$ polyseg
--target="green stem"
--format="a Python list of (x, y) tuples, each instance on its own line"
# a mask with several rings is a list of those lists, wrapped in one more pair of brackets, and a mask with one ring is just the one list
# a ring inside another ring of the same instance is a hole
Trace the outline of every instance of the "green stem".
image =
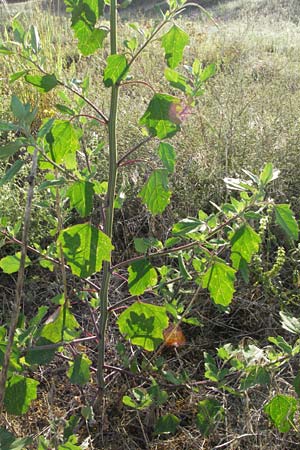
[[(114, 204), (117, 174), (117, 147), (116, 128), (117, 122), (118, 100), (119, 86), (113, 84), (111, 94), (110, 113), (108, 122), (109, 138), (109, 171), (108, 190), (106, 203), (104, 231), (108, 237), (112, 238), (114, 211)], [(105, 335), (108, 313), (108, 294), (111, 276), (110, 262), (104, 260), (103, 267), (103, 275), (100, 296), (100, 311), (101, 313), (99, 321), (99, 336), (98, 353), (97, 374), (98, 386), (102, 391), (105, 386), (104, 376), (105, 346)], [(111, 0), (110, 21), (110, 27), (111, 31), (110, 35), (111, 51), (111, 55), (116, 54), (117, 50), (117, 28), (116, 5), (116, 0)]]

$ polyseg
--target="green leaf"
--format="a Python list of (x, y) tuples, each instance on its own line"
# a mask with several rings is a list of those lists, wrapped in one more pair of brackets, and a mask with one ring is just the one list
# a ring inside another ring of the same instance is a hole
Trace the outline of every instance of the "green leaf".
[[(21, 358), (20, 352), (15, 344), (14, 344), (11, 352), (9, 364), (9, 370), (17, 371), (21, 371), (22, 367), (20, 363), (20, 356)], [(7, 346), (7, 342), (0, 342), (0, 366), (2, 366), (4, 361), (4, 357), (6, 350)]]
[(13, 52), (9, 49), (6, 47), (2, 45), (0, 45), (0, 56), (1, 54), (4, 55), (13, 55)]
[(72, 383), (77, 384), (81, 386), (89, 382), (90, 376), (90, 370), (91, 362), (89, 358), (84, 354), (79, 354), (75, 356), (74, 362), (72, 362), (69, 369), (67, 373), (67, 375)]
[(119, 82), (126, 77), (128, 71), (128, 67), (127, 62), (125, 55), (121, 54), (116, 54), (108, 56), (106, 68), (104, 70), (104, 83), (107, 88)]
[(26, 70), (22, 70), (24, 71), (19, 71), (14, 73), (10, 75), (9, 82), (12, 83), (17, 80), (19, 79), (28, 73), (28, 71)]
[(37, 27), (32, 25), (30, 28), (30, 44), (35, 54), (37, 54), (41, 48), (40, 40), (38, 32)]
[(20, 121), (21, 121), (24, 119), (26, 112), (25, 106), (23, 104), (16, 95), (12, 95), (11, 100), (11, 109), (15, 117)]
[(47, 133), (46, 138), (50, 146), (52, 160), (59, 164), (64, 163), (68, 169), (76, 169), (76, 158), (73, 162), (68, 159), (70, 155), (75, 156), (75, 152), (80, 149), (79, 135), (78, 130), (74, 128), (70, 122), (66, 120), (54, 120), (51, 130)]
[(234, 290), (235, 274), (235, 270), (224, 263), (220, 262), (215, 262), (208, 270), (203, 277), (202, 284), (203, 288), (208, 288), (209, 291), (214, 302), (225, 307), (231, 303), (235, 289)]
[(162, 43), (162, 47), (164, 48), (165, 52), (165, 58), (169, 67), (173, 69), (178, 66), (182, 59), (184, 47), (189, 43), (189, 35), (176, 25), (174, 24), (171, 28), (161, 39)]
[(216, 363), (214, 359), (209, 353), (205, 352), (204, 351), (205, 373), (205, 378), (215, 382), (221, 382), (228, 373), (228, 369), (225, 368), (220, 370), (217, 368)]
[(132, 391), (134, 398), (134, 399), (128, 396), (123, 396), (122, 401), (124, 405), (134, 409), (141, 410), (148, 408), (152, 403), (153, 402), (151, 397), (147, 391), (145, 389), (141, 388), (133, 388)]
[(2, 178), (0, 180), (0, 187), (10, 182), (21, 169), (23, 167), (24, 163), (25, 162), (21, 160), (17, 160), (6, 172)]
[(91, 213), (93, 205), (94, 186), (93, 183), (86, 181), (77, 181), (71, 185), (67, 192), (67, 195), (70, 199), (70, 204), (71, 208), (75, 208), (77, 210), (81, 217), (86, 217)]
[(82, 450), (82, 447), (77, 445), (76, 445), (78, 440), (76, 436), (75, 435), (71, 435), (70, 437), (69, 435), (68, 441), (58, 446), (58, 450)]
[(73, 274), (85, 278), (101, 270), (103, 261), (110, 261), (111, 253), (114, 247), (112, 246), (110, 238), (105, 234), (90, 224), (86, 223), (73, 226), (61, 231), (58, 239), (58, 243), (62, 244), (63, 251), (66, 259), (71, 268)]
[(296, 394), (297, 392), (298, 397), (300, 397), (300, 373), (299, 371), (294, 379), (293, 383), (293, 387), (294, 387)]
[(155, 169), (152, 173), (144, 186), (141, 191), (139, 195), (148, 208), (152, 214), (161, 214), (165, 209), (170, 202), (171, 192), (168, 187), (168, 171), (165, 169)]
[[(43, 338), (44, 343), (46, 339), (50, 343), (56, 343), (62, 341), (67, 342), (71, 341), (79, 335), (78, 329), (80, 327), (77, 321), (72, 313), (71, 313), (69, 308), (63, 309), (65, 308), (61, 306), (51, 315), (43, 326), (40, 333), (40, 337)], [(39, 340), (36, 345), (40, 345), (41, 343), (40, 339)]]
[(83, 55), (87, 56), (93, 53), (98, 49), (102, 47), (104, 40), (109, 31), (103, 29), (95, 28), (95, 26), (98, 20), (103, 13), (104, 4), (104, 0), (83, 0), (76, 2), (72, 2), (68, 0), (66, 2), (68, 9), (72, 14), (72, 27), (78, 40), (78, 47)]
[(172, 137), (176, 132), (180, 130), (180, 125), (181, 120), (178, 113), (183, 109), (182, 108), (180, 99), (166, 94), (154, 94), (154, 95), (150, 102), (146, 111), (138, 123), (147, 127), (153, 136), (156, 136), (161, 139)]
[(44, 76), (36, 75), (31, 75), (27, 74), (26, 76), (25, 74), (25, 80), (29, 83), (36, 87), (37, 87), (38, 91), (44, 93), (48, 92), (57, 86), (59, 83), (54, 74), (50, 75), (42, 75)]
[(266, 406), (265, 404), (264, 410), (278, 430), (283, 433), (288, 431), (294, 426), (293, 423), (294, 416), (297, 410), (298, 402), (294, 397), (279, 394), (274, 397)]
[(165, 434), (175, 433), (180, 422), (179, 418), (172, 414), (166, 414), (166, 415), (159, 417), (155, 425), (154, 432), (156, 435)]
[(264, 187), (272, 181), (278, 178), (280, 171), (276, 169), (273, 168), (273, 164), (271, 163), (267, 163), (264, 167), (262, 172), (261, 172), (259, 180)]
[[(19, 268), (20, 268), (21, 252), (19, 252), (14, 255), (8, 256), (5, 257), (0, 260), (0, 267), (3, 271), (5, 273), (9, 274), (13, 273), (18, 272)], [(25, 267), (27, 267), (31, 264), (31, 260), (26, 256), (25, 263)]]
[(158, 149), (158, 153), (161, 160), (164, 166), (167, 170), (169, 173), (173, 173), (175, 168), (176, 154), (174, 147), (170, 144), (161, 142)]
[(24, 450), (24, 448), (32, 443), (32, 438), (28, 437), (22, 438), (16, 438), (14, 435), (3, 428), (0, 428), (0, 449), (7, 450)]
[[(50, 363), (54, 358), (55, 357), (55, 353), (57, 349), (45, 349), (43, 348), (39, 350), (38, 347), (46, 345), (53, 344), (53, 342), (47, 338), (41, 337), (37, 340), (36, 345), (37, 347), (33, 350), (28, 350), (28, 351), (25, 356), (25, 360), (27, 364), (31, 365), (46, 365)], [(61, 338), (62, 327), (56, 332), (59, 333)], [(51, 334), (49, 329), (48, 328), (49, 334)], [(60, 339), (57, 340), (60, 341)]]
[(241, 380), (241, 384), (240, 386), (241, 390), (246, 390), (257, 385), (269, 385), (271, 380), (270, 377), (269, 373), (265, 368), (260, 366), (257, 366), (250, 370), (250, 371), (245, 378)]
[(282, 327), (290, 332), (294, 334), (300, 335), (300, 319), (297, 318), (293, 316), (289, 313), (287, 312), (281, 311), (279, 312), (282, 322)]
[(196, 424), (201, 433), (205, 437), (212, 433), (216, 426), (218, 422), (222, 419), (224, 414), (224, 410), (221, 404), (217, 400), (213, 399), (206, 399), (198, 402), (198, 413), (196, 419)]
[(126, 309), (119, 317), (118, 321), (117, 321), (120, 331), (132, 344), (137, 345), (149, 351), (154, 351), (163, 341), (163, 331), (168, 325), (168, 318), (165, 306), (164, 307), (137, 302)]
[(4, 401), (4, 405), (6, 410), (9, 414), (20, 415), (26, 413), (32, 401), (37, 398), (37, 387), (39, 382), (33, 379), (24, 377), (19, 375), (13, 375), (8, 381), (6, 387)]
[(287, 343), (285, 339), (281, 336), (274, 337), (270, 336), (269, 338), (268, 336), (268, 341), (276, 345), (279, 349), (285, 353), (292, 355), (293, 349), (293, 347), (289, 344)]
[(170, 83), (171, 86), (182, 91), (186, 94), (188, 95), (192, 95), (192, 89), (188, 82), (188, 79), (179, 73), (172, 69), (168, 68), (166, 68), (164, 73), (165, 77)]
[(59, 111), (64, 114), (69, 114), (67, 115), (74, 116), (76, 114), (75, 111), (68, 107), (68, 106), (60, 104), (55, 104), (55, 108)]
[(137, 261), (128, 267), (128, 271), (129, 275), (128, 280), (128, 289), (132, 295), (140, 295), (144, 293), (147, 288), (157, 285), (157, 273), (155, 268), (145, 259)]
[(236, 230), (231, 239), (231, 258), (234, 268), (236, 269), (240, 268), (241, 260), (247, 261), (245, 262), (250, 263), (253, 255), (258, 252), (261, 239), (259, 235), (252, 229), (250, 225), (244, 224), (237, 230)]
[(19, 128), (19, 126), (11, 123), (5, 122), (0, 120), (0, 131), (17, 131)]
[(146, 253), (148, 249), (153, 248), (160, 249), (163, 247), (161, 241), (153, 237), (148, 237), (150, 238), (134, 238), (134, 240), (135, 250), (140, 253)]
[(205, 232), (207, 228), (207, 226), (205, 222), (196, 218), (186, 218), (173, 225), (172, 232), (173, 236), (187, 236), (192, 233)]
[(287, 236), (293, 240), (298, 240), (299, 229), (298, 226), (297, 222), (293, 213), (288, 204), (278, 204), (274, 206), (276, 223), (280, 226), (287, 235)]
[(216, 66), (213, 62), (212, 64), (210, 64), (203, 69), (200, 74), (200, 79), (202, 83), (206, 81), (214, 75), (215, 75), (216, 71)]
[(27, 144), (21, 138), (14, 141), (9, 142), (5, 145), (4, 146), (0, 146), (0, 160), (3, 160), (8, 158), (13, 155), (22, 147)]

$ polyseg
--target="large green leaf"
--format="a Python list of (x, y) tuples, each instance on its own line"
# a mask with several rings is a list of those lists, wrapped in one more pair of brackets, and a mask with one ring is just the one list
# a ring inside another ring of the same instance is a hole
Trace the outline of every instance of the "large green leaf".
[(8, 381), (6, 386), (4, 402), (5, 407), (6, 411), (10, 414), (19, 415), (26, 413), (32, 401), (37, 398), (37, 387), (39, 382), (33, 379), (24, 377), (19, 375), (13, 375)]
[(203, 436), (208, 436), (215, 428), (217, 424), (223, 417), (224, 413), (224, 409), (218, 401), (214, 399), (206, 399), (198, 402), (198, 413), (196, 419), (196, 424), (200, 431)]
[(278, 204), (274, 206), (276, 223), (280, 226), (287, 235), (290, 238), (294, 240), (298, 240), (299, 230), (298, 224), (293, 213), (288, 204)]
[(81, 217), (85, 217), (89, 215), (92, 210), (93, 202), (94, 188), (93, 183), (86, 181), (77, 181), (71, 185), (67, 192), (67, 195), (70, 199), (70, 204), (71, 208), (75, 208), (77, 210)]
[(139, 195), (148, 208), (152, 214), (161, 214), (165, 209), (170, 202), (171, 192), (168, 187), (168, 171), (165, 169), (155, 169), (152, 173), (144, 186), (141, 191)]
[(181, 101), (176, 97), (165, 94), (154, 94), (154, 95), (150, 102), (146, 111), (140, 120), (140, 125), (146, 125), (152, 135), (162, 139), (173, 136), (176, 132), (180, 130), (180, 126), (179, 125), (181, 121), (178, 113), (182, 110)]
[(231, 303), (235, 289), (234, 288), (235, 274), (235, 270), (224, 263), (217, 261), (211, 266), (203, 276), (202, 285), (203, 287), (208, 289), (214, 302), (225, 307)]
[(103, 13), (104, 4), (104, 0), (82, 0), (75, 2), (68, 0), (66, 0), (67, 6), (72, 15), (72, 27), (78, 40), (78, 47), (83, 55), (87, 56), (93, 53), (98, 49), (102, 47), (104, 39), (109, 31), (103, 29), (95, 28), (98, 20)]
[(134, 262), (128, 269), (129, 274), (128, 281), (128, 286), (129, 290), (132, 295), (140, 295), (144, 293), (147, 288), (157, 285), (157, 274), (156, 270), (146, 259), (142, 259), (142, 260)]
[[(7, 256), (1, 259), (0, 262), (0, 267), (3, 271), (5, 273), (9, 274), (13, 273), (18, 272), (19, 268), (20, 268), (21, 252), (19, 252), (14, 255)], [(29, 266), (31, 264), (31, 260), (26, 256), (25, 263), (25, 267)]]
[(82, 386), (88, 382), (90, 378), (90, 370), (91, 362), (89, 358), (84, 354), (79, 354), (75, 356), (74, 362), (72, 362), (68, 371), (67, 374), (72, 384), (73, 383)]
[(64, 309), (61, 305), (50, 318), (46, 322), (43, 326), (39, 336), (50, 343), (56, 343), (62, 341), (66, 342), (71, 341), (79, 335), (78, 331), (77, 331), (80, 326), (74, 316), (70, 311), (69, 308)]
[(265, 405), (264, 410), (268, 415), (271, 420), (278, 430), (283, 433), (289, 431), (293, 426), (294, 428), (293, 422), (294, 416), (297, 410), (298, 402), (294, 397), (279, 394), (274, 397), (269, 403)]
[(54, 74), (50, 75), (42, 75), (44, 76), (38, 75), (31, 75), (27, 74), (26, 76), (25, 74), (25, 80), (29, 83), (37, 88), (40, 92), (44, 93), (48, 92), (54, 88), (59, 84), (57, 79), (55, 75)]
[(121, 333), (134, 344), (139, 346), (149, 351), (154, 351), (163, 340), (163, 331), (168, 325), (168, 318), (165, 307), (158, 306), (137, 302), (132, 305), (121, 314), (117, 322)]
[(55, 120), (53, 124), (51, 129), (46, 136), (46, 139), (50, 146), (51, 156), (54, 161), (59, 164), (64, 163), (68, 169), (76, 169), (76, 163), (75, 152), (80, 149), (79, 134), (78, 130), (74, 128), (70, 122), (66, 120)]
[(6, 145), (0, 146), (0, 160), (3, 160), (8, 158), (16, 153), (21, 147), (25, 145), (25, 144), (24, 140), (20, 138), (21, 139), (17, 139), (14, 141), (8, 142)]
[(182, 59), (184, 47), (189, 43), (189, 38), (188, 34), (179, 27), (174, 24), (171, 28), (161, 39), (162, 43), (162, 47), (164, 48), (165, 52), (165, 56), (168, 66), (173, 69), (178, 66)]
[(110, 87), (123, 79), (126, 75), (128, 70), (127, 65), (127, 61), (125, 55), (121, 54), (114, 54), (107, 57), (107, 63), (106, 67), (104, 71), (104, 83), (106, 87)]
[(284, 311), (280, 311), (279, 313), (281, 318), (283, 328), (294, 334), (300, 335), (300, 319), (297, 317), (295, 317), (289, 313)]
[(175, 168), (176, 154), (174, 148), (171, 144), (167, 143), (161, 142), (158, 149), (158, 153), (161, 160), (164, 166), (168, 171), (169, 173), (173, 173)]
[(188, 79), (176, 71), (172, 69), (168, 68), (166, 68), (164, 74), (166, 79), (169, 81), (171, 86), (182, 91), (188, 95), (192, 95), (192, 89), (188, 82)]
[(101, 270), (103, 260), (110, 261), (111, 253), (114, 247), (112, 246), (110, 238), (104, 233), (88, 223), (73, 226), (61, 231), (58, 239), (58, 243), (62, 244), (63, 251), (67, 261), (71, 268), (73, 274), (86, 278)]
[(3, 428), (0, 428), (0, 449), (7, 450), (24, 450), (25, 447), (32, 443), (32, 438), (28, 437), (22, 438), (16, 438), (14, 435)]
[(245, 262), (250, 263), (253, 255), (258, 252), (261, 239), (259, 235), (252, 229), (250, 225), (244, 224), (237, 230), (236, 230), (231, 239), (231, 258), (233, 265), (234, 269), (239, 269), (242, 260), (247, 261)]

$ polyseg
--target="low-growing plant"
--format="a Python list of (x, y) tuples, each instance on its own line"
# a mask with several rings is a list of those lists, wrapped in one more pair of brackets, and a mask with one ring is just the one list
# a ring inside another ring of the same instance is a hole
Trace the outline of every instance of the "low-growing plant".
[[(119, 172), (128, 166), (143, 163), (136, 155), (140, 147), (155, 142), (157, 151), (147, 159), (148, 177), (137, 197), (153, 216), (163, 214), (171, 199), (170, 183), (176, 162), (176, 153), (170, 139), (184, 127), (185, 120), (201, 101), (205, 83), (217, 73), (215, 63), (203, 66), (198, 59), (187, 61), (185, 72), (178, 69), (190, 37), (176, 22), (176, 17), (192, 4), (181, 0), (170, 0), (168, 10), (151, 30), (143, 30), (135, 23), (129, 25), (134, 32), (121, 45), (118, 41), (117, 3), (110, 0), (110, 28), (100, 23), (105, 3), (100, 0), (66, 0), (79, 50), (85, 58), (101, 50), (108, 35), (110, 39), (110, 53), (98, 73), (111, 96), (108, 114), (88, 98), (88, 92), (98, 86), (89, 86), (89, 80), (64, 80), (48, 69), (36, 26), (31, 26), (27, 32), (16, 19), (13, 23), (13, 41), (1, 46), (0, 51), (7, 58), (16, 53), (27, 68), (12, 73), (11, 80), (23, 79), (42, 94), (58, 88), (63, 102), (55, 105), (59, 116), (45, 119), (38, 130), (31, 128), (38, 112), (36, 107), (22, 101), (14, 94), (10, 100), (14, 122), (0, 121), (0, 131), (15, 133), (15, 139), (0, 147), (0, 159), (12, 163), (2, 179), (3, 186), (19, 173), (22, 165), (18, 156), (24, 148), (31, 164), (21, 240), (18, 229), (2, 220), (0, 232), (4, 238), (3, 245), (12, 245), (13, 252), (0, 259), (0, 266), (5, 275), (18, 272), (15, 298), (9, 325), (4, 323), (0, 329), (0, 409), (15, 415), (26, 413), (38, 394), (38, 382), (33, 375), (37, 367), (51, 363), (56, 355), (68, 362), (67, 378), (80, 387), (89, 384), (94, 373), (97, 385), (96, 398), (81, 408), (81, 416), (86, 422), (95, 420), (94, 414), (103, 404), (107, 393), (105, 370), (123, 371), (145, 382), (123, 396), (123, 404), (134, 411), (156, 410), (153, 435), (175, 433), (181, 420), (167, 409), (169, 387), (193, 384), (183, 367), (179, 375), (166, 367), (161, 353), (165, 347), (178, 348), (186, 342), (181, 325), (202, 326), (192, 314), (201, 292), (208, 292), (214, 305), (222, 312), (227, 313), (233, 300), (237, 279), (241, 277), (246, 284), (254, 280), (271, 289), (284, 261), (283, 247), (278, 247), (277, 254), (267, 266), (259, 262), (259, 254), (264, 241), (266, 222), (280, 229), (286, 240), (292, 244), (298, 240), (299, 226), (288, 204), (277, 204), (268, 196), (268, 186), (280, 175), (269, 162), (258, 176), (245, 169), (243, 179), (225, 178), (228, 191), (233, 192), (226, 203), (214, 206), (216, 212), (208, 214), (201, 210), (196, 217), (187, 217), (174, 224), (167, 236), (143, 235), (134, 237), (135, 255), (125, 261), (114, 246), (113, 224), (116, 209), (122, 208), (122, 193), (118, 180)], [(281, 362), (298, 354), (298, 343), (291, 347), (280, 335), (269, 340), (281, 351), (249, 345), (236, 347), (229, 345), (219, 348), (218, 355), (223, 365), (219, 368), (211, 355), (205, 353), (205, 377), (227, 392), (240, 394), (254, 386), (270, 383), (270, 366), (279, 371)], [(148, 86), (151, 97), (139, 121), (145, 138), (118, 156), (118, 117), (120, 88), (141, 83)], [(48, 305), (40, 305), (35, 315), (27, 319), (20, 314), (26, 269), (37, 263), (46, 271), (60, 270), (60, 293), (50, 300), (56, 309), (50, 314)], [(161, 42), (166, 63), (163, 76), (178, 96), (155, 91), (146, 81), (132, 78), (130, 70), (144, 50), (157, 38)], [(55, 217), (50, 245), (28, 245), (34, 190), (47, 192), (47, 213)], [(117, 349), (125, 367), (115, 368), (105, 360), (107, 319), (114, 316), (120, 333), (126, 341), (146, 351), (141, 357), (130, 357), (120, 339)], [(265, 411), (280, 431), (289, 431), (300, 402), (293, 397), (279, 394), (265, 406)], [(224, 417), (224, 406), (214, 398), (199, 401), (194, 421), (203, 436), (208, 436)], [(79, 426), (74, 418), (56, 443), (40, 437), (39, 448), (55, 445), (59, 448), (79, 448), (73, 431)], [(91, 150), (81, 146), (85, 131), (91, 123), (104, 129), (108, 139)], [(87, 332), (72, 311), (71, 299), (75, 295), (85, 306), (93, 328)], [(107, 143), (108, 147), (108, 180), (93, 162)], [(129, 296), (118, 301), (114, 297), (114, 278), (126, 282)], [(2, 428), (0, 438), (21, 446), (30, 445), (27, 438), (19, 443)], [(283, 312), (283, 322), (298, 333), (296, 320)], [(95, 354), (91, 355), (75, 347), (94, 342)], [(191, 292), (190, 299), (182, 300), (182, 292)], [(71, 276), (74, 281), (75, 290), (68, 284)], [(238, 376), (240, 381), (231, 387), (232, 380)]]

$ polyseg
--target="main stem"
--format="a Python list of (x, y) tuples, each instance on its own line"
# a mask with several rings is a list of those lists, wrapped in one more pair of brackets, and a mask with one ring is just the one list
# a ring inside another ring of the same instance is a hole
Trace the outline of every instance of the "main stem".
[[(108, 189), (106, 203), (104, 231), (108, 237), (112, 238), (114, 211), (114, 204), (116, 184), (117, 174), (117, 142), (116, 133), (118, 102), (118, 96), (119, 86), (115, 83), (112, 87), (111, 95), (110, 112), (108, 124), (109, 136), (109, 172)], [(99, 321), (99, 336), (98, 353), (97, 374), (98, 386), (101, 391), (105, 388), (104, 373), (105, 349), (105, 335), (108, 312), (108, 295), (111, 276), (110, 262), (104, 260), (103, 265), (103, 275), (100, 296), (100, 311), (101, 313)], [(116, 0), (111, 0), (110, 13), (110, 35), (111, 55), (117, 54), (117, 9)]]

